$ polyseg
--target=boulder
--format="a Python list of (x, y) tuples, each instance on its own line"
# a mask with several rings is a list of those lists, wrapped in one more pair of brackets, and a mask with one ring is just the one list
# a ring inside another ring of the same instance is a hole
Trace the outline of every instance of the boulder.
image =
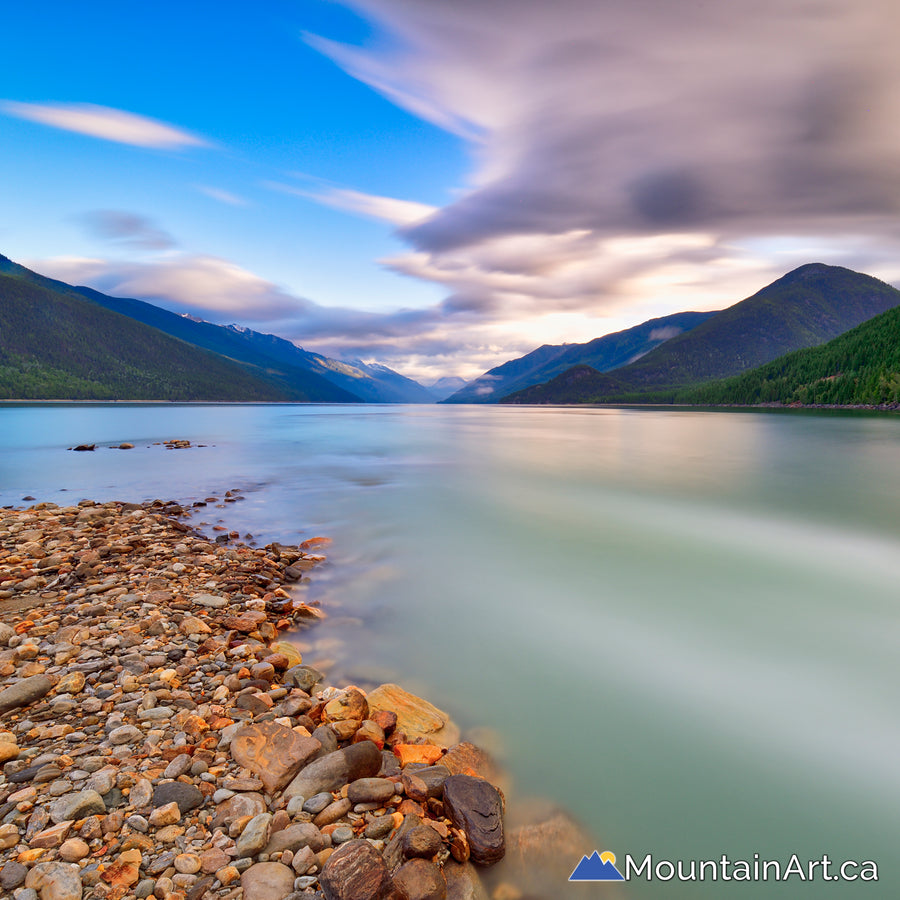
[(443, 801), (445, 814), (455, 826), (465, 832), (469, 844), (471, 861), (479, 865), (488, 866), (500, 860), (505, 852), (503, 824), (503, 802), (499, 791), (492, 785), (482, 779), (466, 775), (451, 775), (444, 783)]
[(374, 743), (366, 741), (329, 753), (306, 766), (285, 789), (284, 796), (288, 798), (297, 795), (309, 797), (324, 791), (335, 791), (356, 779), (376, 776), (381, 768), (381, 752)]
[(320, 885), (327, 900), (380, 900), (387, 895), (391, 887), (391, 880), (385, 863), (380, 853), (366, 840), (351, 840), (343, 845), (331, 855), (323, 868), (319, 878)]
[(410, 742), (422, 737), (430, 743), (443, 748), (448, 748), (459, 741), (460, 731), (447, 713), (439, 709), (427, 701), (407, 691), (395, 684), (388, 683), (380, 686), (370, 693), (367, 698), (370, 714), (386, 711), (395, 712), (397, 717), (396, 731), (405, 733)]
[(321, 748), (320, 742), (312, 737), (301, 735), (286, 726), (271, 721), (246, 726), (237, 731), (231, 742), (230, 751), (235, 760), (258, 775), (268, 793), (273, 793), (284, 788)]

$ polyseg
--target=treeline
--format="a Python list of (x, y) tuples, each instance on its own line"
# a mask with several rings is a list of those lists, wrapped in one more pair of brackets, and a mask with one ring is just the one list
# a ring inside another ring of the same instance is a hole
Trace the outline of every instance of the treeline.
[(875, 317), (822, 346), (793, 352), (742, 375), (677, 392), (674, 397), (674, 402), (719, 405), (754, 405), (770, 403), (816, 405), (888, 405), (900, 403), (900, 306)]

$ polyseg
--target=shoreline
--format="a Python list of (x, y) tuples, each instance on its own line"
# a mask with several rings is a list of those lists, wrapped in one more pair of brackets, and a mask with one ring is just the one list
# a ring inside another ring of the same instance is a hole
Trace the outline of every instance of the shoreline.
[[(286, 897), (361, 900), (365, 897), (455, 897), (521, 896), (532, 887), (531, 863), (549, 865), (537, 845), (560, 835), (580, 853), (588, 848), (576, 826), (554, 810), (504, 836), (501, 775), (485, 752), (463, 740), (447, 714), (393, 684), (370, 690), (332, 687), (281, 634), (288, 628), (308, 629), (326, 613), (291, 596), (290, 588), (323, 560), (317, 538), (295, 547), (272, 543), (261, 549), (240, 543), (236, 531), (210, 539), (182, 521), (188, 510), (173, 502), (83, 502), (68, 508), (49, 503), (0, 512), (0, 883), (17, 900), (160, 899), (281, 900)], [(361, 870), (375, 887), (366, 894), (353, 879)], [(491, 870), (509, 847), (509, 862)]]

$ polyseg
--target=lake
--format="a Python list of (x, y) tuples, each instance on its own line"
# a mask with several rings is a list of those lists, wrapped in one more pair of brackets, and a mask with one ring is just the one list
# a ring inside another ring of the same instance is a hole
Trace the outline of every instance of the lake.
[[(514, 783), (514, 794), (550, 797), (588, 824), (602, 849), (640, 859), (787, 859), (876, 860), (880, 884), (843, 883), (825, 889), (833, 897), (895, 896), (900, 888), (895, 846), (900, 818), (900, 720), (897, 696), (900, 672), (900, 417), (857, 413), (383, 406), (6, 404), (0, 410), (0, 503), (22, 505), (24, 496), (66, 505), (81, 499), (202, 499), (237, 487), (244, 502), (201, 509), (193, 523), (224, 524), (263, 542), (330, 535), (329, 561), (305, 590), (331, 613), (327, 624), (299, 637), (307, 661), (329, 663), (334, 677), (352, 681), (397, 680), (443, 707), (465, 728), (490, 729)], [(758, 886), (632, 881), (629, 898), (759, 897)], [(818, 897), (824, 889), (795, 879), (763, 886), (767, 897)], [(170, 451), (153, 443), (181, 437), (204, 447)], [(95, 453), (65, 452), (78, 443), (98, 443)], [(131, 452), (104, 448), (124, 440), (137, 445)]]

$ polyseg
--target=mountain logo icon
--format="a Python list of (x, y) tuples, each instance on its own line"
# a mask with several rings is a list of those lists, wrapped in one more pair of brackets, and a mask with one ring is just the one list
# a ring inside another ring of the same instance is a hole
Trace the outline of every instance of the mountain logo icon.
[(595, 850), (590, 857), (584, 855), (569, 877), (569, 882), (614, 881), (625, 881), (624, 877), (616, 867), (616, 855), (609, 851), (605, 851), (601, 854)]

